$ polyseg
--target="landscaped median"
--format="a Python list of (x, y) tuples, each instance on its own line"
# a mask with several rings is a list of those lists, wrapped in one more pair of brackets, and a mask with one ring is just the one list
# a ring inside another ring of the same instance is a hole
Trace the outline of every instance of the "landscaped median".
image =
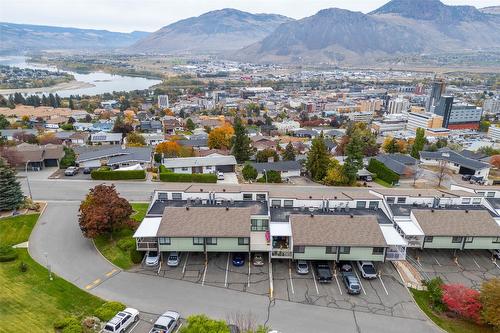
[[(16, 257), (9, 261), (0, 262), (0, 284), (3, 290), (0, 294), (1, 314), (1, 330), (7, 332), (53, 332), (55, 328), (65, 333), (77, 333), (84, 332), (92, 332), (89, 328), (94, 323), (93, 316), (99, 316), (101, 320), (106, 321), (119, 310), (124, 308), (124, 304), (113, 302), (107, 302), (89, 294), (54, 274), (52, 274), (53, 279), (49, 280), (49, 273), (47, 269), (33, 260), (25, 248), (15, 248)], [(28, 241), (31, 232), (40, 214), (31, 214), (0, 219), (0, 246), (10, 248), (14, 245)]]
[(146, 170), (112, 170), (107, 167), (102, 167), (92, 171), (91, 174), (91, 178), (94, 180), (144, 180), (146, 177)]
[(189, 174), (175, 173), (168, 169), (164, 166), (162, 164), (159, 168), (159, 179), (163, 182), (182, 182), (191, 183), (189, 182), (198, 183), (217, 183), (217, 176), (211, 173), (209, 174)]
[[(134, 261), (142, 259), (142, 257), (137, 254), (135, 248), (136, 246), (135, 241), (132, 237), (134, 232), (133, 228), (129, 227), (123, 227), (109, 235), (107, 234), (98, 236), (94, 240), (96, 247), (104, 257), (117, 266), (123, 269), (129, 269), (134, 263)], [(146, 203), (132, 203), (131, 205), (134, 211), (133, 215), (131, 217), (138, 225), (144, 218), (147, 212), (148, 204)]]

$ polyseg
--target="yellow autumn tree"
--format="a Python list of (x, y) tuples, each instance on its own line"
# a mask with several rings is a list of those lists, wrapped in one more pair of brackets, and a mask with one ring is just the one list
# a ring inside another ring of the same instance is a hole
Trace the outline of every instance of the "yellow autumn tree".
[(232, 126), (226, 123), (224, 126), (216, 128), (210, 131), (208, 138), (208, 145), (210, 149), (229, 149), (231, 146), (231, 139), (234, 134), (234, 130)]

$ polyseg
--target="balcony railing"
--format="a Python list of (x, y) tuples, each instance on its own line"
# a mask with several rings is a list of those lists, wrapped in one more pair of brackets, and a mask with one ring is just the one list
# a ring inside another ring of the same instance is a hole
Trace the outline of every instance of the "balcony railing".
[(137, 250), (157, 250), (158, 248), (157, 243), (155, 242), (137, 242)]
[(406, 258), (406, 254), (402, 252), (396, 251), (390, 251), (392, 252), (387, 251), (386, 254), (386, 260), (403, 260)]
[(272, 249), (272, 253), (271, 251), (272, 257), (292, 258), (291, 257), (293, 256), (293, 252), (289, 249)]

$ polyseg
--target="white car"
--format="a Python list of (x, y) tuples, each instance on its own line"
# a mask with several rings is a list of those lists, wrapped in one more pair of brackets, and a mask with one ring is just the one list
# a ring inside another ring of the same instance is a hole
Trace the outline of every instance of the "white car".
[(178, 312), (172, 311), (167, 311), (158, 318), (155, 323), (153, 327), (150, 331), (150, 333), (169, 333), (173, 332), (179, 321), (180, 316)]
[(135, 309), (131, 308), (127, 308), (124, 310), (119, 312), (108, 322), (106, 324), (103, 329), (103, 332), (123, 332), (135, 322), (139, 319), (139, 311)]
[(157, 251), (148, 251), (146, 255), (146, 257), (145, 262), (146, 266), (156, 266), (159, 264), (160, 256), (159, 252)]
[(167, 265), (171, 267), (176, 267), (179, 265), (180, 261), (180, 257), (178, 253), (179, 252), (171, 252), (168, 257), (167, 261)]
[(224, 173), (220, 171), (217, 171), (217, 179), (220, 180), (224, 180)]
[(373, 279), (377, 278), (377, 272), (372, 262), (368, 261), (357, 261), (357, 266), (361, 274), (364, 279)]

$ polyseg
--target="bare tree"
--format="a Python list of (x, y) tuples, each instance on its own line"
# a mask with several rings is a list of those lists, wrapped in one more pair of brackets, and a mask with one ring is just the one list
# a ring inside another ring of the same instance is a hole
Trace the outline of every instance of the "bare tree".
[(450, 170), (448, 168), (448, 161), (444, 159), (441, 159), (439, 163), (437, 178), (438, 178), (438, 187), (440, 187), (442, 183), (443, 180), (445, 179), (446, 175), (450, 174)]
[(258, 328), (256, 316), (250, 311), (246, 313), (240, 312), (231, 313), (228, 317), (227, 322), (236, 326), (240, 329), (241, 332), (253, 332)]

